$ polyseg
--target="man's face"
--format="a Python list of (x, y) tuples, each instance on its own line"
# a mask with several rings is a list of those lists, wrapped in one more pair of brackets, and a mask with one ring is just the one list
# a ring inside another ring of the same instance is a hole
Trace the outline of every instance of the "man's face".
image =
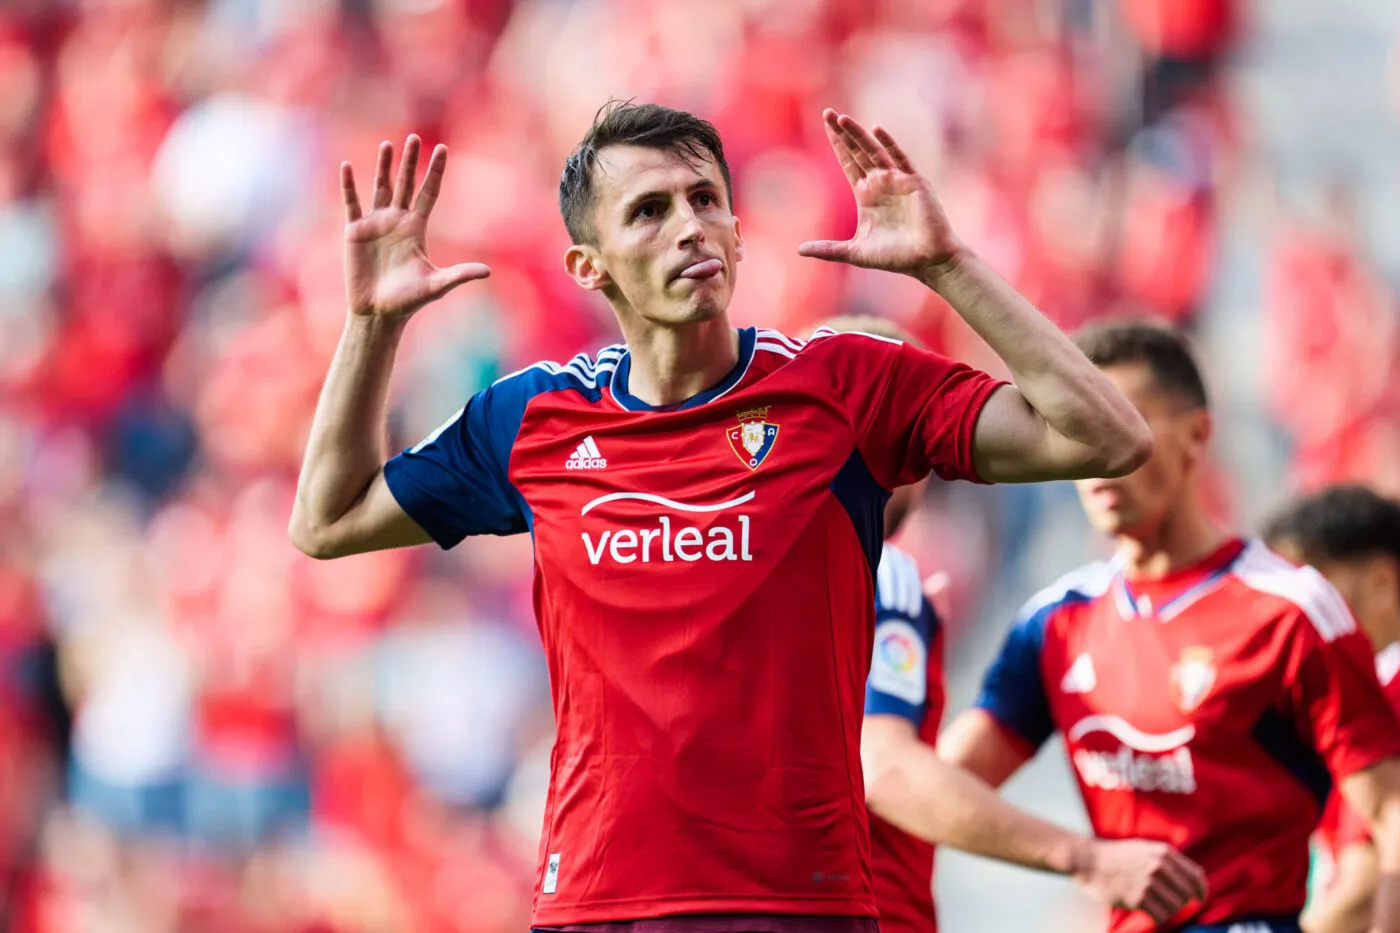
[(733, 292), (736, 264), (742, 257), (742, 240), (719, 166), (711, 160), (694, 162), (668, 151), (635, 146), (611, 146), (600, 151), (593, 172), (596, 244), (574, 247), (570, 252), (570, 270), (583, 286), (603, 289), (615, 306), (625, 306), (642, 319), (660, 324), (682, 324), (711, 319), (725, 312)]
[(1186, 402), (1178, 394), (1159, 387), (1148, 365), (1135, 363), (1105, 367), (1103, 371), (1145, 418), (1154, 436), (1154, 453), (1148, 461), (1128, 477), (1076, 481), (1076, 489), (1092, 526), (1107, 535), (1144, 539), (1155, 537), (1165, 521), (1186, 497), (1198, 464), (1208, 444), (1210, 429), (1209, 413)]

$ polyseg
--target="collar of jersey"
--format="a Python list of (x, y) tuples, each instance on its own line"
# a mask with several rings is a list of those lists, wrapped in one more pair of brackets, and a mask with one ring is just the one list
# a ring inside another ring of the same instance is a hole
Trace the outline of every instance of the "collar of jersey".
[(610, 384), (614, 399), (625, 409), (631, 411), (656, 411), (669, 412), (699, 407), (722, 396), (741, 381), (753, 358), (756, 340), (756, 328), (739, 328), (739, 351), (737, 363), (720, 382), (680, 403), (661, 407), (653, 406), (631, 395), (627, 389), (630, 373), (630, 351), (624, 353), (619, 361)]
[[(1161, 622), (1169, 621), (1217, 587), (1231, 571), (1246, 548), (1247, 542), (1238, 538), (1234, 538), (1192, 568), (1184, 568), (1180, 573), (1199, 568), (1203, 565), (1220, 562), (1202, 578), (1184, 588), (1169, 600), (1149, 613)], [(1139, 610), (1139, 600), (1123, 572), (1121, 561), (1114, 582), (1114, 597), (1121, 615), (1126, 619), (1144, 617), (1144, 613)]]

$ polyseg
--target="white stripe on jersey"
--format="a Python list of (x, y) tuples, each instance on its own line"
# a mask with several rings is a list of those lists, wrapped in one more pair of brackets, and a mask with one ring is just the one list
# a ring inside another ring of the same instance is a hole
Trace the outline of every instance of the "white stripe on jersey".
[(1281, 597), (1302, 610), (1324, 641), (1331, 642), (1356, 630), (1356, 624), (1341, 597), (1322, 575), (1312, 567), (1297, 567), (1284, 561), (1255, 539), (1249, 543), (1232, 569), (1232, 574), (1252, 589)]
[(878, 607), (902, 613), (916, 619), (920, 613), (923, 596), (921, 582), (917, 565), (913, 557), (889, 544), (884, 544), (877, 572), (877, 584), (876, 601)]
[(584, 442), (587, 446), (589, 456), (596, 458), (601, 458), (601, 454), (592, 435), (587, 435)]
[(755, 350), (764, 350), (778, 354), (790, 359), (795, 359), (796, 354), (789, 349), (785, 345), (764, 341), (759, 341), (755, 343)]
[(811, 337), (812, 341), (822, 338), (827, 338), (845, 335), (851, 335), (869, 338), (896, 345), (902, 345), (904, 341), (897, 339), (857, 330), (853, 330), (837, 332), (824, 327), (814, 332)]
[(791, 338), (776, 330), (764, 328), (761, 328), (756, 331), (757, 340), (766, 340), (770, 342), (775, 342), (783, 344), (793, 351), (799, 351), (805, 346), (805, 342), (797, 339)]

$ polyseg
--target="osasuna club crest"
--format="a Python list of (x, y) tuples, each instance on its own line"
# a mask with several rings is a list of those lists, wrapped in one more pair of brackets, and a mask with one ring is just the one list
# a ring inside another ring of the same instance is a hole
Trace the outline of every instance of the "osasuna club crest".
[(1216, 668), (1211, 650), (1203, 647), (1189, 647), (1182, 650), (1179, 660), (1169, 670), (1172, 692), (1179, 708), (1184, 713), (1190, 713), (1200, 705), (1216, 681)]
[(756, 409), (739, 412), (737, 416), (739, 424), (727, 430), (727, 436), (731, 447), (738, 458), (751, 470), (757, 469), (765, 460), (774, 447), (780, 426), (766, 420), (771, 406), (764, 406)]

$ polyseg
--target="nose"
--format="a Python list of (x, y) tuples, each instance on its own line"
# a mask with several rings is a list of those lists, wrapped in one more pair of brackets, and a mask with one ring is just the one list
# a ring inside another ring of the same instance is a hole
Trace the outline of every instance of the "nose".
[(702, 223), (691, 205), (687, 202), (681, 206), (676, 215), (680, 225), (676, 244), (680, 247), (692, 247), (704, 242), (705, 236)]

